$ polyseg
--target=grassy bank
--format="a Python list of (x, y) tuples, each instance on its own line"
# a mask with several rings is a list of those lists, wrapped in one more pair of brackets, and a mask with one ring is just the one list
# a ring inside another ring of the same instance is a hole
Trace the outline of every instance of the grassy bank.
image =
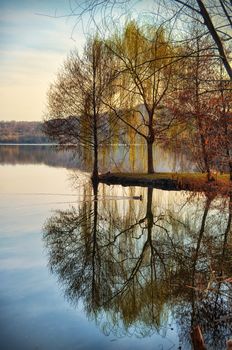
[(126, 186), (131, 186), (129, 185), (138, 186), (151, 186), (157, 188), (169, 190), (181, 190), (204, 191), (217, 191), (225, 193), (232, 191), (232, 184), (229, 179), (229, 174), (217, 174), (214, 176), (215, 180), (210, 182), (207, 181), (207, 175), (203, 173), (157, 173), (153, 174), (135, 173), (112, 173), (108, 172), (108, 173), (100, 175), (100, 182), (111, 184), (120, 184)]

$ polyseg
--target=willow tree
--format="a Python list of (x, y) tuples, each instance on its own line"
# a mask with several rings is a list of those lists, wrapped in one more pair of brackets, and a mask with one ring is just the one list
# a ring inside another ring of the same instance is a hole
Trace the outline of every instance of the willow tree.
[(145, 26), (139, 27), (136, 22), (132, 21), (125, 26), (122, 32), (118, 32), (109, 39), (106, 45), (113, 56), (117, 58), (120, 74), (114, 83), (115, 89), (114, 100), (113, 104), (106, 104), (129, 129), (144, 139), (147, 145), (147, 173), (154, 173), (153, 156), (153, 146), (158, 137), (162, 133), (170, 126), (172, 119), (164, 107), (164, 101), (171, 87), (174, 75), (174, 49), (170, 43), (163, 27)]
[(104, 44), (99, 40), (95, 38), (89, 39), (85, 47), (82, 57), (80, 57), (77, 51), (72, 51), (64, 63), (62, 68), (59, 73), (56, 80), (50, 87), (48, 94), (48, 111), (44, 126), (45, 133), (50, 137), (61, 145), (65, 146), (70, 145), (86, 148), (93, 154), (93, 166), (92, 179), (98, 179), (98, 155), (99, 145), (103, 144), (110, 138), (112, 131), (110, 119), (106, 111), (103, 101), (109, 99), (111, 94), (109, 86), (113, 79), (114, 75), (114, 70), (106, 51)]

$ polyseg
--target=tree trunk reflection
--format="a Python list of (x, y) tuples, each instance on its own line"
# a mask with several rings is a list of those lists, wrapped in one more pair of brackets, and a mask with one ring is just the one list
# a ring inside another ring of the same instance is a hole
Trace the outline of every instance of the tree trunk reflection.
[[(231, 284), (224, 280), (232, 275), (231, 244), (231, 199), (218, 199), (208, 195), (203, 195), (191, 197), (183, 193), (167, 192), (146, 188), (130, 188), (126, 190), (127, 196), (115, 198), (112, 193), (119, 194), (120, 187), (111, 188), (96, 183), (93, 188), (87, 187), (84, 192), (84, 201), (76, 208), (57, 212), (47, 220), (44, 229), (44, 240), (48, 250), (51, 270), (57, 274), (68, 298), (75, 306), (80, 298), (85, 306), (86, 314), (95, 320), (106, 334), (110, 333), (120, 337), (132, 333), (141, 337), (151, 335), (162, 330), (167, 332), (174, 317), (180, 340), (189, 348), (191, 343), (190, 332), (194, 325), (200, 324), (207, 344), (223, 344), (226, 334), (232, 330), (232, 320), (223, 321), (223, 317), (229, 317), (228, 311), (231, 304)], [(142, 202), (133, 200), (139, 190), (144, 199)]]

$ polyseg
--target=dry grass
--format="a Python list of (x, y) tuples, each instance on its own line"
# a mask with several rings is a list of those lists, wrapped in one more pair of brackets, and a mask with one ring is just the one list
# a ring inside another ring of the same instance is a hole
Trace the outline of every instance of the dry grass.
[(229, 174), (215, 174), (215, 180), (208, 182), (206, 173), (169, 173), (167, 172), (150, 174), (142, 173), (123, 173), (117, 172), (119, 173), (109, 173), (109, 178), (112, 176), (119, 178), (122, 182), (128, 180), (132, 180), (136, 182), (136, 180), (142, 180), (146, 181), (153, 180), (172, 180), (177, 181), (178, 187), (179, 189), (202, 190), (213, 190), (223, 192), (228, 192), (232, 191), (232, 183), (229, 178)]

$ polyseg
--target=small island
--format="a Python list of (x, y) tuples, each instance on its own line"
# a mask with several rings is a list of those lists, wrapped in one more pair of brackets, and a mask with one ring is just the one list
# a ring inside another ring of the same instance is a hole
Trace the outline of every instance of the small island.
[(200, 192), (215, 192), (219, 193), (223, 195), (229, 194), (232, 190), (232, 186), (231, 182), (229, 178), (229, 174), (220, 174), (216, 173), (212, 175), (212, 180), (208, 181), (206, 173), (172, 173), (168, 172), (148, 174), (142, 173), (126, 173), (114, 172), (116, 173), (107, 172), (99, 175), (99, 181), (110, 185), (116, 184), (120, 184), (124, 186), (148, 186), (164, 190), (184, 190)]

